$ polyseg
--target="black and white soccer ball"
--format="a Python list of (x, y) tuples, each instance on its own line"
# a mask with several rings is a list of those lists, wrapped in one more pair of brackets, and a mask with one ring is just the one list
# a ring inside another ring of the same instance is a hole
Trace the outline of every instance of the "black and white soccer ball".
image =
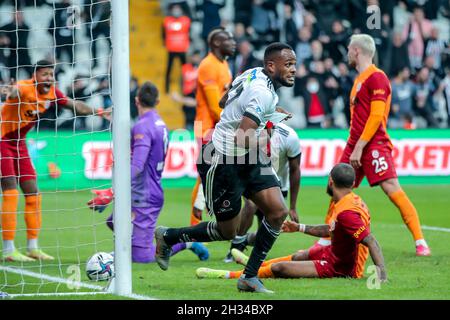
[(88, 278), (93, 281), (106, 281), (111, 279), (114, 275), (114, 257), (110, 253), (102, 252), (98, 252), (93, 255), (88, 261), (86, 265), (86, 273)]

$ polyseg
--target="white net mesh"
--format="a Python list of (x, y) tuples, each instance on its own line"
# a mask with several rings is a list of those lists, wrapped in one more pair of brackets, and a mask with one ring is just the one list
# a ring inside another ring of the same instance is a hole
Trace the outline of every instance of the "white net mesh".
[[(45, 1), (41, 0), (21, 1), (0, 1), (0, 80), (2, 109), (0, 123), (2, 131), (1, 147), (2, 215), (3, 257), (0, 267), (0, 290), (12, 295), (54, 294), (73, 293), (103, 289), (105, 283), (90, 282), (85, 273), (85, 262), (98, 251), (113, 252), (113, 236), (104, 221), (112, 208), (100, 214), (87, 208), (86, 202), (93, 197), (89, 190), (110, 188), (112, 172), (111, 129), (110, 122), (98, 115), (99, 108), (112, 108), (110, 85), (111, 81), (110, 1), (84, 0)], [(55, 83), (46, 96), (41, 91), (43, 87), (36, 83), (36, 62), (46, 60), (55, 65), (54, 73)], [(52, 256), (54, 260), (21, 261), (18, 252), (25, 256), (36, 248)], [(89, 115), (64, 103), (71, 98), (78, 105), (80, 101), (89, 107)], [(14, 88), (19, 90), (17, 100), (12, 99)], [(39, 200), (34, 185), (42, 197), (40, 210)], [(40, 215), (43, 223), (39, 229)], [(33, 166), (37, 177), (33, 178)], [(38, 233), (38, 241), (32, 240)], [(29, 127), (33, 128), (25, 134)]]

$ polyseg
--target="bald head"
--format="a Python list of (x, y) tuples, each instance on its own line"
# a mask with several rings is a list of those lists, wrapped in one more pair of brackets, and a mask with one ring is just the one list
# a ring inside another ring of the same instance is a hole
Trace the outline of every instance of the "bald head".
[(331, 171), (330, 176), (336, 188), (352, 188), (355, 181), (355, 172), (352, 166), (346, 163), (340, 163), (336, 165), (335, 165)]
[(221, 60), (233, 55), (236, 49), (236, 43), (233, 36), (230, 32), (226, 30), (222, 27), (219, 27), (212, 30), (209, 34), (207, 39), (208, 45), (212, 53)]
[(222, 27), (218, 27), (214, 29), (208, 34), (207, 41), (208, 45), (211, 47), (213, 47), (215, 39), (216, 40), (218, 40), (228, 36), (229, 34), (229, 32), (225, 30), (226, 29)]

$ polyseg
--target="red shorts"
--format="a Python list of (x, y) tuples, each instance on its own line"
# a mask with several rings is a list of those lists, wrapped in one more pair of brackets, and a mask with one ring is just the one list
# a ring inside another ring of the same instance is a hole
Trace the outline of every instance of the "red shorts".
[[(392, 154), (392, 150), (386, 146), (370, 146), (369, 148), (364, 150), (361, 159), (362, 166), (355, 170), (356, 177), (355, 180), (355, 189), (359, 186), (365, 175), (371, 187), (374, 186), (385, 180), (393, 178), (397, 178), (397, 174), (394, 165)], [(350, 163), (349, 159), (353, 151), (353, 147), (350, 147), (347, 143), (342, 156), (339, 162), (342, 163)]]
[(320, 246), (316, 245), (309, 249), (308, 254), (308, 259), (314, 263), (316, 270), (318, 274), (319, 278), (346, 277), (350, 277), (355, 278), (357, 277), (354, 271), (354, 266), (352, 265), (348, 266), (349, 268), (342, 269), (342, 261), (338, 267), (338, 263), (339, 264), (337, 259), (331, 251), (331, 245), (325, 246)]
[(314, 264), (317, 272), (320, 278), (327, 278), (336, 277), (337, 273), (334, 268), (333, 261), (334, 261), (333, 256), (331, 252), (331, 246), (330, 245), (326, 246), (314, 246), (308, 250), (308, 257)]
[(0, 141), (0, 157), (1, 167), (0, 176), (3, 178), (10, 177), (14, 177), (19, 178), (20, 182), (33, 179), (36, 180), (36, 172), (35, 170), (28, 152), (25, 140), (20, 140), (17, 142), (10, 142)]

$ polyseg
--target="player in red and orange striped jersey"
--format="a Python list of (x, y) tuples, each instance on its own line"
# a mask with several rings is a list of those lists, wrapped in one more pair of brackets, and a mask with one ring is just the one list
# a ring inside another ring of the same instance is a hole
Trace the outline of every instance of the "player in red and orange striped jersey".
[[(380, 185), (384, 192), (399, 210), (404, 222), (410, 231), (415, 241), (416, 251), (416, 256), (430, 256), (431, 252), (424, 238), (416, 209), (400, 186), (397, 176), (392, 155), (393, 146), (387, 133), (386, 127), (391, 103), (391, 88), (389, 80), (383, 71), (377, 68), (372, 62), (375, 51), (374, 40), (369, 35), (361, 34), (352, 36), (348, 49), (348, 59), (350, 66), (356, 68), (359, 74), (355, 80), (350, 96), (350, 105), (351, 115), (350, 134), (340, 162), (352, 164), (356, 171), (356, 181), (355, 186), (357, 188), (365, 175), (371, 186)], [(325, 220), (330, 218), (330, 212)], [(330, 203), (330, 208), (334, 205)]]
[[(196, 95), (197, 105), (194, 127), (195, 136), (200, 146), (210, 141), (215, 125), (218, 121), (222, 110), (219, 104), (221, 98), (229, 87), (232, 81), (231, 73), (226, 59), (234, 54), (236, 47), (236, 43), (231, 33), (222, 28), (216, 28), (209, 33), (208, 40), (208, 44), (210, 51), (206, 57), (201, 62), (198, 69), (197, 91)], [(201, 215), (205, 206), (203, 193), (200, 180), (198, 178), (192, 193), (192, 202), (191, 225), (195, 225), (201, 221)]]
[[(3, 260), (23, 262), (38, 260), (54, 260), (51, 256), (39, 249), (37, 240), (41, 226), (41, 196), (38, 190), (36, 180), (36, 173), (27, 150), (26, 141), (26, 135), (39, 121), (41, 114), (45, 112), (51, 104), (57, 103), (59, 106), (71, 109), (79, 115), (92, 114), (92, 108), (80, 101), (75, 101), (66, 97), (55, 85), (53, 64), (49, 61), (41, 60), (36, 64), (32, 79), (19, 81), (7, 87), (5, 91), (7, 98), (5, 103), (1, 106), (1, 116), (0, 120), (1, 132), (1, 139), (0, 143), (2, 200), (1, 215), (3, 246)], [(25, 197), (25, 220), (27, 227), (27, 256), (20, 253), (15, 247), (14, 243), (17, 221), (17, 210), (19, 195), (17, 188), (17, 180)]]
[[(367, 207), (360, 197), (351, 191), (355, 181), (355, 171), (349, 164), (341, 163), (332, 168), (328, 182), (327, 191), (335, 203), (332, 216), (329, 224), (312, 226), (297, 223), (293, 221), (285, 221), (282, 228), (284, 232), (294, 232), (299, 231), (316, 237), (331, 236), (331, 246), (317, 246), (305, 251), (301, 250), (292, 255), (267, 261), (261, 266), (258, 272), (258, 277), (263, 278), (273, 277), (292, 278), (304, 278), (308, 277), (315, 278), (345, 277), (362, 278), (365, 261), (359, 260), (362, 246), (370, 254), (374, 263), (378, 268), (379, 280), (383, 281), (387, 280), (383, 256), (377, 241), (370, 231), (370, 215)], [(243, 271), (230, 271), (199, 268), (196, 275), (201, 278), (239, 278)]]

